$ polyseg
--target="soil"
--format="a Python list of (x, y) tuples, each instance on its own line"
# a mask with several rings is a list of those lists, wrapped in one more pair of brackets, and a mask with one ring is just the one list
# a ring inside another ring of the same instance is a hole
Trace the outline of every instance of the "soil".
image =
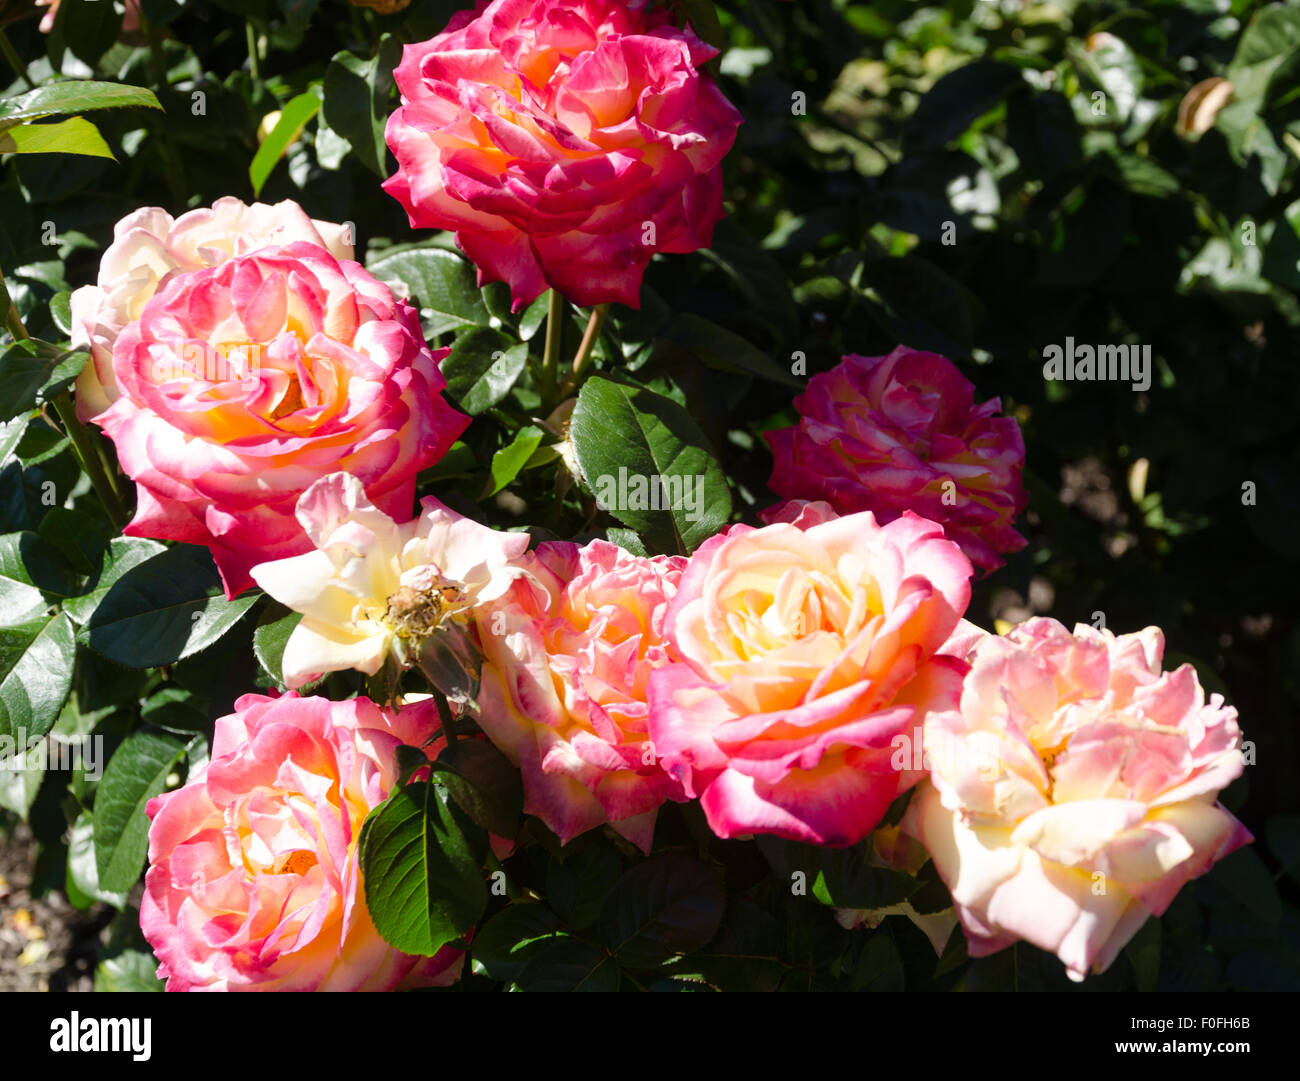
[(51, 891), (34, 898), (30, 891), (35, 849), (28, 827), (20, 824), (11, 837), (0, 836), (0, 992), (93, 991), (93, 977), (100, 934), (112, 912), (100, 904), (85, 912), (75, 909), (61, 892)]

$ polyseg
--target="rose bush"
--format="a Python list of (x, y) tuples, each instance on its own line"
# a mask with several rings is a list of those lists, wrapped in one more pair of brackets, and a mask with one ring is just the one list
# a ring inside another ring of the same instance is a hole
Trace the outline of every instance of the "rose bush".
[(234, 257), (216, 266), (172, 277), (115, 340), (113, 368), (120, 395), (96, 420), (113, 442), (123, 469), (137, 484), (138, 506), (126, 534), (208, 545), (231, 597), (251, 586), (250, 567), (272, 555), (284, 557), (304, 552), (311, 544), (293, 513), (298, 497), (318, 477), (342, 469), (358, 477), (376, 506), (404, 520), (414, 502), (415, 473), (439, 459), (469, 422), (438, 397), (445, 384), (435, 355), (425, 345), (414, 311), (354, 262), (337, 260), (324, 248), (301, 241)]
[(403, 104), (388, 120), (387, 139), (400, 168), (383, 186), (407, 210), (412, 228), (448, 228), (478, 268), (479, 282), (508, 282), (516, 311), (551, 287), (583, 305), (616, 301), (638, 308), (643, 269), (655, 253), (687, 253), (709, 245), (716, 221), (722, 216), (720, 163), (733, 141), (741, 117), (699, 67), (718, 52), (688, 29), (672, 26), (667, 12), (644, 3), (609, 0), (496, 0), (455, 16), (444, 32), (427, 42), (406, 46), (395, 76)]
[[(1297, 636), (1294, 357), (1294, 82), (1300, 23), (1277, 0), (1239, 0), (1223, 19), (1162, 4), (1043, 20), (1042, 5), (502, 0), (444, 3), (88, 3), (0, 10), (9, 83), (0, 102), (0, 872), (0, 984), (100, 989), (863, 990), (1246, 990), (1300, 987), (1294, 793)], [(1016, 1005), (1023, 1047), (1108, 1037), (1105, 1024), (1036, 1024), (1028, 997)], [(295, 1064), (357, 1035), (347, 1022), (295, 1046)]]

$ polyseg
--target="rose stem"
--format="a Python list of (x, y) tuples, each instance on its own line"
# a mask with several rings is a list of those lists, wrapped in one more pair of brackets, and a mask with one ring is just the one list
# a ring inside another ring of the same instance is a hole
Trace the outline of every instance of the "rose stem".
[(574, 359), (571, 373), (565, 380), (561, 390), (562, 398), (579, 386), (608, 312), (608, 303), (595, 305), (592, 311), (584, 335)]
[(66, 388), (55, 395), (52, 402), (73, 444), (74, 449), (83, 469), (88, 475), (115, 528), (120, 532), (128, 522), (128, 518), (117, 497), (99, 458), (90, 442), (88, 431), (78, 421), (71, 397)]
[(255, 30), (251, 22), (245, 20), (246, 40), (250, 64), (250, 73), (253, 79), (260, 81), (260, 62), (258, 52), (258, 44)]
[(558, 361), (563, 335), (564, 297), (556, 290), (552, 289), (549, 294), (547, 324), (542, 371), (542, 385), (539, 389), (542, 403), (542, 412), (547, 415), (554, 408)]
[(0, 49), (20, 80), (26, 84), (29, 89), (35, 89), (35, 85), (29, 77), (25, 66), (12, 45), (4, 31), (0, 28)]
[(445, 696), (437, 687), (431, 684), (430, 688), (439, 714), (443, 732), (448, 745), (455, 743), (459, 738), (455, 731), (449, 705)]
[(107, 441), (96, 429), (87, 429), (98, 460), (119, 503), (125, 506), (126, 496), (119, 480), (119, 473), (115, 459), (110, 459), (106, 449)]
[[(63, 423), (82, 469), (89, 477), (115, 529), (121, 531), (128, 519), (101, 464), (90, 443), (89, 434), (77, 419), (70, 394), (65, 388), (52, 397), (51, 402)], [(2, 271), (0, 271), (0, 302), (5, 306), (5, 325), (16, 342), (31, 339), (9, 293)]]

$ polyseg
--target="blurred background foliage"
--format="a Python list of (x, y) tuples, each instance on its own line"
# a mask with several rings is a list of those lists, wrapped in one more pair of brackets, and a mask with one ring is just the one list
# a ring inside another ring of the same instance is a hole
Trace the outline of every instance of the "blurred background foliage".
[[(596, 352), (689, 410), (732, 480), (733, 516), (748, 517), (772, 501), (764, 429), (793, 423), (796, 388), (847, 353), (882, 354), (900, 342), (945, 353), (1022, 424), (1027, 444), (1030, 546), (978, 586), (969, 616), (987, 627), (1039, 613), (1127, 632), (1155, 623), (1166, 631), (1167, 663), (1194, 662), (1204, 685), (1237, 706), (1255, 762), (1224, 797), (1259, 840), (1183, 891), (1163, 920), (1150, 922), (1111, 971), (1085, 988), (1300, 988), (1300, 498), (1300, 379), (1300, 5), (1239, 0), (1146, 0), (1142, 2), (686, 0), (681, 9), (723, 52), (710, 66), (746, 119), (726, 166), (728, 215), (710, 252), (656, 259), (648, 272), (641, 311), (614, 310)], [(483, 375), (495, 354), (537, 334), (542, 307), (511, 315), (501, 289), (476, 290), (466, 265), (428, 252), (452, 249), (448, 236), (413, 236), (398, 205), (377, 187), (394, 166), (381, 140), (401, 44), (438, 33), (459, 3), (422, 0), (388, 16), (338, 0), (63, 1), (47, 35), (29, 3), (5, 3), (0, 22), (26, 68), (6, 96), (58, 77), (96, 78), (151, 87), (165, 108), (95, 117), (117, 160), (21, 154), (0, 165), (0, 263), (33, 335), (66, 338), (66, 292), (92, 280), (115, 221), (143, 204), (180, 212), (226, 195), (299, 200), (314, 217), (350, 222), (374, 272), (407, 282), (434, 343), (456, 346), (452, 396), (477, 417), (462, 446), (427, 478), (453, 506), (493, 497), (475, 512), (497, 524), (540, 521), (536, 508), (558, 483), (565, 498), (542, 524), (567, 537), (608, 527), (533, 435), (511, 469), (491, 467), (538, 405), (520, 358), (501, 389)], [(940, 966), (918, 930), (896, 917), (876, 936), (842, 931), (829, 914), (762, 883), (799, 853), (713, 840), (709, 852), (728, 868), (726, 933), (782, 960), (727, 976), (760, 986), (1065, 987), (1059, 963), (1023, 945), (970, 965), (951, 946)], [(257, 678), (248, 648), (176, 664), (177, 693), (159, 692), (156, 675), (120, 669), (83, 651), (58, 731), (96, 731), (117, 742), (145, 716), (198, 730)], [(0, 780), (0, 803), (41, 841), (34, 891), (72, 881), (65, 839), (90, 782)], [(76, 470), (64, 445), (38, 424), (5, 451), (0, 532), (42, 529), (42, 482), (72, 484)], [(517, 874), (554, 896), (576, 928), (617, 877), (625, 856), (591, 836)], [(1149, 391), (1123, 383), (1046, 383), (1043, 349), (1075, 343), (1149, 345), (1155, 362)], [(689, 812), (667, 808), (665, 832), (693, 836)]]

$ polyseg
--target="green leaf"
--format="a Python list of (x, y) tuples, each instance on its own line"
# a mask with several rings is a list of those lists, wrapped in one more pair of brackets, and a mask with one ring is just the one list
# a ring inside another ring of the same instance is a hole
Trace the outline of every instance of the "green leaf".
[(62, 507), (55, 507), (46, 512), (38, 528), (38, 537), (56, 549), (79, 575), (94, 575), (99, 569), (101, 561), (115, 529), (101, 514), (94, 514), (85, 510)]
[(897, 258), (871, 258), (863, 260), (855, 284), (874, 300), (869, 308), (872, 318), (893, 338), (914, 348), (938, 352), (951, 358), (969, 355), (973, 340), (974, 320), (968, 295), (959, 283), (937, 266), (917, 256), (910, 255)]
[[(105, 158), (117, 160), (95, 126), (83, 118), (75, 117), (56, 122), (21, 124), (0, 132), (0, 154), (62, 153)], [(108, 7), (107, 0), (100, 0)]]
[(803, 875), (803, 881), (812, 887), (811, 893), (823, 904), (849, 908), (873, 909), (887, 907), (905, 899), (921, 887), (920, 880), (899, 871), (871, 866), (868, 862), (871, 842), (867, 840), (849, 848), (829, 849), (761, 834), (756, 839), (759, 849), (772, 867), (784, 888), (788, 889), (796, 873)]
[(787, 968), (780, 960), (782, 929), (776, 918), (756, 904), (733, 893), (728, 899), (720, 929), (711, 941), (699, 951), (666, 964), (661, 971), (676, 977), (702, 979), (708, 984), (721, 990), (738, 987), (758, 991), (776, 990)]
[(128, 667), (145, 668), (169, 664), (199, 652), (220, 639), (258, 599), (257, 591), (249, 591), (232, 601), (224, 599), (220, 578), (206, 549), (181, 543), (125, 571), (111, 586), (85, 625), (84, 638), (100, 654)]
[(0, 463), (8, 459), (23, 438), (31, 419), (31, 414), (23, 413), (16, 417), (0, 424)]
[[(1077, 168), (1082, 158), (1078, 125), (1068, 100), (1060, 93), (1050, 91), (1012, 97), (1007, 104), (1007, 140), (1019, 160), (1021, 170), (1029, 177), (1050, 181)], [(927, 221), (927, 232), (946, 216), (941, 210)]]
[(805, 382), (792, 375), (788, 368), (777, 363), (742, 337), (697, 315), (681, 314), (674, 317), (660, 333), (660, 341), (682, 349), (708, 366), (720, 371), (758, 377), (788, 386), (802, 389)]
[(445, 789), (425, 781), (400, 788), (366, 817), (359, 843), (366, 905), (378, 931), (393, 946), (408, 954), (431, 956), (470, 931), (488, 903), (488, 894), (481, 867), (450, 806)]
[(881, 992), (901, 992), (905, 990), (905, 979), (901, 956), (892, 937), (883, 931), (878, 931), (868, 936), (860, 954), (850, 980), (850, 989), (854, 991)]
[(94, 847), (94, 830), (92, 816), (87, 812), (81, 812), (69, 832), (66, 884), (70, 900), (77, 894), (87, 903), (76, 905), (83, 910), (98, 900), (120, 910), (126, 905), (127, 893), (106, 891), (100, 887)]
[(1262, 97), (1274, 72), (1300, 47), (1300, 10), (1288, 5), (1272, 4), (1259, 9), (1248, 23), (1239, 40), (1236, 53), (1224, 76), (1233, 84), (1235, 98), (1243, 102), (1256, 101)]
[(14, 759), (8, 756), (0, 761), (0, 808), (10, 811), (24, 821), (28, 821), (29, 815), (45, 777), (45, 771), (39, 768), (29, 768), (22, 766)]
[(481, 413), (504, 399), (516, 382), (527, 361), (528, 346), (523, 343), (512, 345), (505, 336), (492, 329), (476, 328), (458, 336), (451, 349), (451, 353), (442, 361), (441, 370), (447, 381), (446, 395), (464, 411), (472, 416)]
[(83, 80), (71, 80), (51, 83), (14, 98), (0, 99), (0, 131), (17, 123), (54, 115), (68, 116), (101, 109), (133, 107), (162, 108), (154, 94), (147, 89), (124, 84)]
[(21, 729), (29, 741), (48, 732), (57, 719), (70, 690), (76, 647), (72, 626), (67, 616), (60, 612), (53, 616), (42, 616), (20, 625), (0, 627), (0, 735), (16, 736)]
[(611, 892), (600, 914), (600, 935), (622, 965), (637, 967), (656, 965), (674, 955), (685, 954), (702, 947), (716, 934), (723, 916), (724, 898), (722, 880), (710, 865), (694, 857), (675, 852), (656, 856), (637, 864), (624, 874)]
[(166, 985), (156, 977), (157, 961), (152, 954), (139, 950), (126, 950), (101, 962), (95, 972), (94, 989), (96, 993), (113, 992), (163, 992)]
[(1010, 64), (988, 60), (975, 60), (940, 78), (922, 98), (915, 112), (908, 121), (905, 131), (905, 145), (908, 153), (941, 148), (964, 133), (974, 121), (997, 105), (1004, 97), (1017, 88), (1026, 86), (1020, 69)]
[(1135, 194), (1160, 198), (1171, 196), (1181, 192), (1181, 185), (1177, 178), (1149, 157), (1139, 155), (1116, 148), (1101, 161), (1113, 167), (1114, 174), (1127, 188)]
[(429, 247), (405, 250), (386, 255), (382, 254), (369, 263), (368, 270), (380, 280), (400, 282), (410, 296), (411, 302), (422, 310), (430, 310), (435, 318), (431, 336), (464, 325), (490, 326), (492, 320), (477, 285), (473, 265), (458, 255), (445, 249)]
[(561, 853), (548, 860), (544, 891), (549, 904), (572, 930), (584, 930), (595, 925), (610, 891), (623, 873), (623, 866), (616, 849), (596, 833), (564, 847)]
[(952, 930), (933, 974), (936, 979), (959, 968), (969, 960), (966, 937), (959, 923)]
[(274, 127), (262, 142), (249, 166), (248, 174), (255, 196), (259, 195), (263, 186), (277, 163), (291, 144), (296, 140), (302, 129), (321, 107), (321, 100), (317, 93), (305, 92), (298, 95), (285, 104)]
[(589, 942), (568, 936), (559, 936), (542, 943), (536, 950), (531, 952), (518, 977), (517, 983), (521, 990), (539, 992), (572, 991), (617, 991), (621, 980), (620, 968), (600, 948)]
[(721, 49), (727, 45), (727, 38), (721, 27), (713, 0), (683, 0), (682, 8), (686, 21), (701, 39)]
[(606, 539), (611, 543), (615, 544), (634, 555), (644, 557), (649, 555), (643, 542), (635, 531), (618, 527), (611, 527), (606, 530)]
[(953, 907), (951, 895), (947, 887), (939, 876), (932, 862), (928, 861), (918, 872), (917, 879), (921, 884), (917, 890), (909, 895), (907, 899), (913, 910), (919, 915), (927, 915), (934, 914)]
[(42, 617), (50, 605), (43, 592), (34, 582), (28, 563), (30, 547), (36, 536), (30, 533), (0, 534), (0, 625), (7, 626), (24, 625)]
[(1125, 41), (1116, 35), (1089, 37), (1090, 46), (1077, 47), (1070, 50), (1081, 74), (1094, 85), (1102, 88), (1108, 100), (1106, 119), (1117, 118), (1121, 124), (1127, 123), (1141, 94), (1144, 80), (1139, 60)]
[(93, 816), (93, 834), (99, 888), (113, 892), (129, 892), (138, 878), (147, 853), (149, 821), (145, 809), (149, 800), (161, 794), (169, 776), (189, 749), (198, 743), (159, 729), (145, 728), (130, 734), (109, 760), (96, 794)]
[(210, 726), (206, 700), (175, 684), (165, 684), (141, 703), (141, 719), (145, 724), (183, 734), (205, 731)]
[(116, 41), (122, 29), (123, 17), (110, 0), (61, 0), (57, 13), (67, 47), (77, 58), (93, 68)]
[(0, 356), (0, 420), (10, 420), (48, 400), (75, 380), (89, 359), (89, 354), (81, 351), (67, 351), (56, 345), (31, 338), (10, 344)]
[(402, 42), (393, 34), (383, 34), (374, 57), (365, 59), (347, 51), (336, 53), (327, 68), (323, 84), (324, 101), (323, 114), (328, 126), (349, 142), (359, 162), (382, 179), (388, 176), (385, 131), (393, 82), (392, 71), (401, 60)]
[(283, 654), (292, 631), (301, 622), (302, 613), (287, 611), (278, 605), (266, 611), (253, 633), (253, 644), (255, 657), (262, 668), (277, 684), (285, 685), (282, 669)]
[(477, 825), (500, 837), (512, 838), (519, 829), (523, 803), (522, 783), (518, 769), (490, 743), (478, 740), (461, 740), (446, 745), (434, 765), (434, 770), (454, 800)]
[(78, 625), (84, 625), (111, 588), (127, 571), (168, 550), (165, 545), (153, 540), (139, 538), (117, 537), (110, 541), (108, 550), (104, 553), (97, 578), (89, 592), (64, 602), (63, 609)]
[(658, 394), (593, 376), (584, 383), (571, 419), (570, 436), (587, 485), (604, 509), (633, 530), (655, 551), (686, 554), (724, 526), (731, 514), (731, 496), (721, 467), (707, 448), (707, 439), (684, 408)]
[(439, 462), (421, 473), (419, 479), (419, 485), (422, 489), (425, 484), (471, 476), (478, 471), (478, 457), (464, 441), (456, 441)]
[(516, 433), (511, 443), (495, 452), (490, 469), (490, 478), (483, 498), (494, 495), (514, 480), (539, 446), (545, 434), (542, 430), (530, 425), (522, 428)]
[(546, 320), (549, 309), (549, 290), (526, 307), (520, 316), (518, 331), (519, 338), (526, 342), (531, 340)]
[(556, 937), (560, 926), (558, 918), (544, 905), (532, 903), (516, 903), (508, 906), (485, 923), (473, 938), (473, 958), (491, 979), (508, 982), (515, 981), (526, 963), (542, 945)]

